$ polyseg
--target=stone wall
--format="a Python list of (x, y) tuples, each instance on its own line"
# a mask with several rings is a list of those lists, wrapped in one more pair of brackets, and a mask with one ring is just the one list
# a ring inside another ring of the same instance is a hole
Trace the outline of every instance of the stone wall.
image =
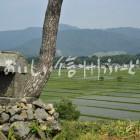
[(60, 133), (60, 126), (58, 122), (58, 114), (55, 110), (52, 104), (44, 104), (41, 100), (37, 100), (31, 103), (27, 103), (26, 99), (22, 99), (22, 100), (16, 103), (12, 107), (11, 105), (7, 106), (0, 106), (0, 140), (45, 140), (52, 139), (59, 131)]

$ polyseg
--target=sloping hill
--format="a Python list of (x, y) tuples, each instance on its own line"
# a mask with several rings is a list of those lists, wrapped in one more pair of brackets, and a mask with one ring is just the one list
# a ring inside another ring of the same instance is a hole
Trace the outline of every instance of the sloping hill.
[[(97, 52), (108, 52), (112, 51), (125, 52), (134, 54), (136, 53), (140, 53), (140, 29), (127, 27), (128, 28), (115, 28), (103, 30), (99, 29), (82, 29), (75, 27), (63, 24), (61, 24), (59, 28), (59, 30), (57, 42), (57, 52), (62, 55), (69, 55), (84, 56), (91, 55)], [(34, 28), (28, 28), (24, 30), (10, 31), (0, 32), (0, 50), (14, 50), (22, 52), (24, 55), (29, 56), (35, 56), (38, 54), (41, 44), (41, 35), (42, 31), (41, 28), (37, 27), (32, 27)]]

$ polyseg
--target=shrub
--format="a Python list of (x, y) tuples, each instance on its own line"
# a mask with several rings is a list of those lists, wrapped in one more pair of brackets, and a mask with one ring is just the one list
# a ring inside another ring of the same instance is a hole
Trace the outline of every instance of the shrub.
[(77, 110), (75, 105), (72, 104), (72, 101), (71, 101), (67, 99), (63, 99), (58, 103), (56, 105), (56, 110), (59, 114), (59, 118), (63, 120), (78, 120), (80, 116), (80, 111)]
[(99, 78), (100, 81), (104, 81), (104, 77), (102, 76), (100, 77)]
[(122, 76), (118, 76), (117, 79), (118, 82), (120, 82), (124, 79), (123, 78)]

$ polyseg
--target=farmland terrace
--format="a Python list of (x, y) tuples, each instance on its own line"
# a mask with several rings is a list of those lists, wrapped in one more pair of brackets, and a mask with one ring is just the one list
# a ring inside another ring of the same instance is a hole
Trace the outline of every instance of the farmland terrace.
[(111, 75), (108, 73), (104, 75), (103, 74), (102, 72), (101, 76), (103, 77), (102, 80), (98, 81), (97, 78), (97, 69), (91, 76), (90, 71), (87, 71), (87, 77), (85, 80), (83, 77), (83, 70), (77, 70), (77, 71), (76, 75), (72, 78), (68, 78), (67, 75), (67, 70), (63, 70), (60, 77), (59, 78), (58, 73), (56, 69), (52, 74), (47, 86), (44, 89), (41, 97), (44, 101), (49, 102), (57, 102), (61, 99), (64, 98), (68, 98), (72, 100), (74, 104), (76, 104), (81, 113), (81, 115), (80, 120), (85, 121), (89, 121), (102, 119), (117, 120), (117, 119), (124, 120), (139, 120), (140, 118), (140, 69), (135, 69), (136, 73), (135, 75), (131, 75), (126, 71), (122, 71), (115, 73), (115, 72)]

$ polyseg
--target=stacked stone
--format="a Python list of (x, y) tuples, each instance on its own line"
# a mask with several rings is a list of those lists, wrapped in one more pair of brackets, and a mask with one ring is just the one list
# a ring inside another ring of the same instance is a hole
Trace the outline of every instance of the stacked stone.
[(54, 108), (52, 104), (47, 104), (47, 105), (40, 100), (37, 100), (31, 103), (27, 103), (26, 99), (22, 99), (21, 101), (12, 106), (0, 106), (0, 140), (5, 140), (10, 139), (7, 137), (13, 137), (18, 140), (18, 139), (21, 140), (46, 140), (50, 137), (56, 135), (60, 130), (60, 126), (58, 122), (58, 113), (56, 113)]

